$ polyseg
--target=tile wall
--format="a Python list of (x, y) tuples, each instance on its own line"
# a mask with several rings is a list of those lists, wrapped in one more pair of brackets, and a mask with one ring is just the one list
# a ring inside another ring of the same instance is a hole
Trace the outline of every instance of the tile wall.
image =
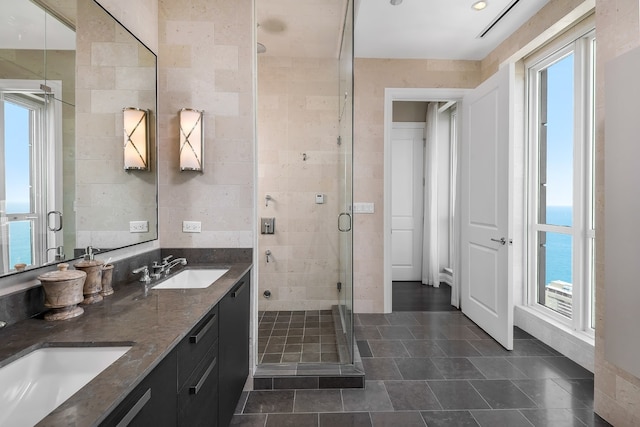
[[(253, 42), (253, 0), (190, 0), (184, 1), (160, 0), (158, 4), (159, 126), (159, 188), (160, 242), (162, 246), (187, 247), (239, 248), (253, 246), (254, 126), (253, 61), (255, 49)], [(178, 157), (179, 134), (178, 111), (183, 108), (192, 108), (204, 111), (205, 146), (204, 173), (190, 172), (179, 172)], [(202, 222), (202, 233), (182, 233), (182, 224), (185, 220)]]
[[(275, 234), (259, 235), (258, 259), (259, 263), (259, 310), (327, 310), (339, 300), (336, 284), (338, 277), (338, 233), (336, 227), (338, 212), (339, 147), (337, 143), (339, 106), (338, 91), (338, 63), (336, 59), (275, 57), (261, 56), (258, 62), (258, 123), (257, 127), (258, 147), (258, 217), (276, 217)], [(315, 194), (324, 194), (324, 204), (315, 204)], [(264, 290), (271, 290), (271, 296), (268, 300), (262, 297)], [(270, 262), (266, 263), (265, 250), (271, 250)], [(274, 199), (267, 204), (264, 198), (267, 194)]]
[(92, 2), (80, 1), (78, 5), (78, 23), (76, 31), (76, 140), (75, 165), (76, 181), (75, 207), (68, 212), (76, 212), (76, 247), (94, 246), (100, 248), (120, 247), (123, 243), (132, 244), (149, 238), (147, 233), (129, 234), (129, 221), (133, 218), (149, 221), (149, 229), (156, 229), (156, 183), (155, 170), (147, 171), (125, 172), (123, 165), (123, 107), (134, 107), (150, 110), (152, 114), (150, 130), (154, 130), (153, 121), (156, 109), (155, 96), (156, 83), (155, 74), (155, 58), (147, 51), (139, 47), (138, 42)]

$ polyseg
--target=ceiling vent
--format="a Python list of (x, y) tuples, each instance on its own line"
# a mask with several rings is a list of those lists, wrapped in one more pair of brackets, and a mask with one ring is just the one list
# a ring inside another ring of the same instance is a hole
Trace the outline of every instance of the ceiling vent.
[(520, 0), (512, 0), (511, 2), (494, 20), (479, 34), (478, 38), (484, 38), (502, 19), (518, 4)]

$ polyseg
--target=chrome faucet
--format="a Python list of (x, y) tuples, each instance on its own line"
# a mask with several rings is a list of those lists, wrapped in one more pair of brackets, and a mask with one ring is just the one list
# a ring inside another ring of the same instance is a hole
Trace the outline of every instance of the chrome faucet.
[(183, 266), (187, 264), (187, 262), (186, 258), (177, 258), (167, 263), (165, 270), (164, 268), (165, 276), (169, 274), (171, 268), (179, 264), (183, 265)]
[(153, 272), (151, 276), (156, 279), (160, 278), (165, 271), (165, 269), (168, 264), (170, 259), (173, 258), (173, 255), (170, 255), (164, 258), (163, 258), (161, 263), (157, 263), (159, 262), (155, 260), (152, 266)]
[(142, 273), (142, 274), (139, 280), (141, 282), (149, 283), (151, 280), (151, 278), (149, 274), (149, 270), (148, 266), (145, 265), (135, 269), (131, 273), (136, 274)]
[(178, 258), (171, 260), (173, 258), (173, 254), (163, 258), (161, 264), (155, 261), (152, 267), (153, 271), (152, 278), (160, 278), (164, 272), (165, 277), (170, 273), (170, 269), (179, 264), (186, 265), (187, 263), (186, 258)]
[(47, 250), (47, 256), (50, 251), (55, 251), (54, 257), (54, 261), (52, 262), (56, 262), (61, 261), (65, 259), (64, 248), (63, 246), (59, 246), (55, 247), (49, 248)]
[(84, 260), (88, 260), (90, 261), (94, 260), (95, 253), (99, 252), (102, 250), (91, 246), (87, 246), (85, 252), (83, 256)]

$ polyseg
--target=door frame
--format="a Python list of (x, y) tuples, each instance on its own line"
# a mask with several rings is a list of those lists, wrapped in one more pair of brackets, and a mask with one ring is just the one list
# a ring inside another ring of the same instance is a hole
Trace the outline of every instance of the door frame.
[[(384, 169), (383, 220), (383, 288), (384, 292), (383, 307), (384, 313), (392, 313), (392, 275), (391, 252), (391, 135), (393, 123), (393, 101), (443, 102), (452, 101), (461, 102), (468, 89), (450, 88), (385, 88), (384, 103)], [(456, 271), (460, 255), (456, 253), (454, 259), (453, 287), (460, 287)], [(458, 113), (458, 126), (461, 122), (461, 112), (459, 108)], [(457, 223), (455, 228), (459, 228)]]

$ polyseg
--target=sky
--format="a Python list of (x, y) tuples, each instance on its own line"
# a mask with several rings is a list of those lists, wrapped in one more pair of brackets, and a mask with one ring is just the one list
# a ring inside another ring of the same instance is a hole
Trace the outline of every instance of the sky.
[(573, 112), (573, 69), (574, 55), (572, 54), (548, 68), (547, 79), (548, 86), (547, 137), (547, 206), (572, 206), (573, 164), (573, 127), (574, 123)]
[[(6, 196), (8, 213), (15, 213), (15, 205), (24, 206), (29, 200), (29, 148), (28, 144), (29, 138), (29, 113), (27, 109), (5, 101), (4, 103), (5, 125), (5, 177), (4, 181)], [(14, 211), (10, 210), (14, 207)]]

